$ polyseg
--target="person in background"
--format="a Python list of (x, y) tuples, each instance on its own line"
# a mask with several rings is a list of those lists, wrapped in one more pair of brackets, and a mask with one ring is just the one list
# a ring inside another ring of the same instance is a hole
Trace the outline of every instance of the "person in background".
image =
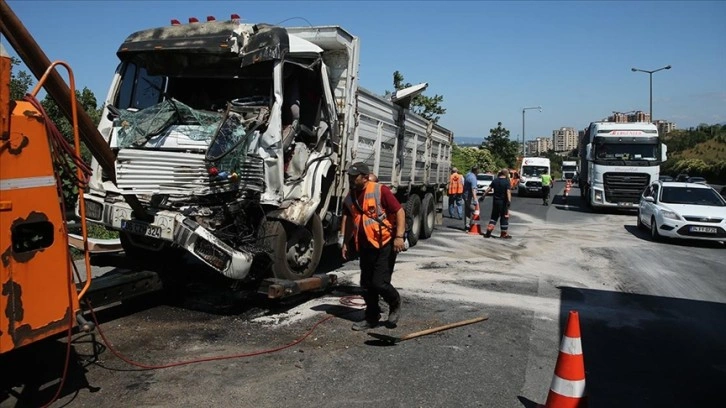
[(382, 297), (389, 306), (388, 323), (395, 326), (399, 320), (401, 308), (401, 298), (398, 292), (390, 283), (397, 253), (404, 250), (405, 216), (404, 210), (388, 187), (369, 180), (370, 171), (365, 163), (358, 162), (351, 165), (347, 170), (350, 190), (344, 200), (343, 217), (341, 223), (343, 237), (342, 256), (346, 260), (349, 254), (348, 243), (352, 239), (360, 258), (361, 279), (360, 283), (366, 305), (364, 320), (354, 323), (352, 329), (357, 331), (373, 328), (378, 325), (381, 313), (378, 298)]
[(478, 165), (474, 165), (469, 173), (467, 173), (464, 179), (463, 198), (464, 196), (465, 226), (465, 230), (468, 231), (471, 226), (471, 220), (476, 207), (478, 205), (476, 191), (477, 193), (477, 174), (479, 170)]
[(543, 205), (548, 206), (549, 204), (549, 198), (551, 189), (553, 186), (553, 180), (547, 169), (544, 169), (542, 176), (541, 174), (542, 185), (543, 201)]
[(464, 185), (463, 175), (459, 174), (457, 167), (453, 167), (451, 170), (451, 174), (449, 182), (448, 194), (449, 212), (449, 217), (454, 218), (454, 211), (455, 209), (457, 219), (461, 220), (463, 215), (462, 206), (462, 196)]
[(500, 238), (507, 239), (513, 238), (508, 233), (509, 209), (511, 202), (511, 192), (509, 178), (509, 169), (503, 169), (499, 171), (496, 179), (492, 182), (483, 195), (485, 197), (491, 192), (493, 192), (493, 203), (491, 215), (484, 237), (490, 238), (498, 220), (500, 222)]

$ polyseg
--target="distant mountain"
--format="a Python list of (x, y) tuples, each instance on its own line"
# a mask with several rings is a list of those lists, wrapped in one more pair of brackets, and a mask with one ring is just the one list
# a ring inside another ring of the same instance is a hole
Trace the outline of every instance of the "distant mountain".
[(484, 138), (482, 137), (459, 137), (455, 136), (454, 138), (454, 142), (459, 146), (478, 146), (482, 143)]

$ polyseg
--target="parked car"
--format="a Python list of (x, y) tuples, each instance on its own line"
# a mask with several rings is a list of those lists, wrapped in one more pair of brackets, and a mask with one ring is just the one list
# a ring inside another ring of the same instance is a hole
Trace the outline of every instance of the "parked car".
[(707, 184), (707, 182), (705, 178), (701, 177), (690, 177), (687, 181), (688, 183), (692, 183)]
[(483, 173), (479, 173), (481, 174), (477, 174), (477, 191), (480, 195), (484, 193), (494, 179), (495, 176), (493, 174)]
[(714, 189), (706, 185), (698, 183), (689, 183), (656, 181), (647, 187), (642, 194), (639, 202), (637, 224), (640, 229), (649, 229), (653, 240), (658, 240), (662, 237), (718, 241), (726, 242), (726, 200)]
[(661, 175), (660, 177), (659, 175), (659, 180), (662, 181), (674, 181), (674, 178), (671, 176), (665, 175)]

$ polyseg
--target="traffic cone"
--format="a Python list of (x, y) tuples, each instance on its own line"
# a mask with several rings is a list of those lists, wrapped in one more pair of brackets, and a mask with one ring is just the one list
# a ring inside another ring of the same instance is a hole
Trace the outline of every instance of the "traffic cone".
[(570, 311), (566, 329), (562, 340), (553, 378), (545, 406), (538, 407), (549, 408), (586, 408), (585, 385), (585, 373), (580, 331), (579, 316), (577, 311)]
[(472, 220), (469, 232), (469, 234), (481, 235), (481, 228), (479, 223), (480, 219), (479, 214), (479, 204), (477, 203), (475, 211), (474, 211)]

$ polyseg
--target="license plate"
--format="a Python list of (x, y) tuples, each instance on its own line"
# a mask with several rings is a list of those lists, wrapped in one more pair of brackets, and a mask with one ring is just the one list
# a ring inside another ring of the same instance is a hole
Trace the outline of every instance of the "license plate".
[(634, 206), (634, 203), (626, 202), (620, 202), (619, 201), (618, 206), (623, 207), (630, 207)]
[(690, 232), (703, 233), (716, 234), (717, 232), (717, 228), (711, 227), (690, 226)]
[(161, 238), (161, 228), (144, 222), (132, 220), (121, 220), (121, 229), (134, 234), (147, 236), (155, 238)]
[(539, 188), (533, 187), (528, 188), (529, 191), (539, 191)]

